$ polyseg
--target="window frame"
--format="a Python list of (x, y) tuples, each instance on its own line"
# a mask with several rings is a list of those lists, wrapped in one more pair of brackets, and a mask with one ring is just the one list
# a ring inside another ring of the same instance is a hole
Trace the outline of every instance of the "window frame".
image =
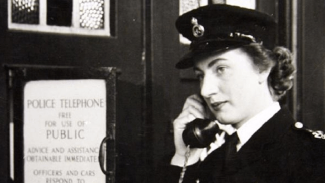
[(12, 22), (12, 0), (8, 0), (8, 30), (25, 31), (40, 32), (49, 33), (64, 34), (79, 35), (102, 36), (111, 37), (110, 12), (111, 1), (105, 1), (104, 6), (104, 29), (89, 29), (80, 27), (79, 19), (80, 15), (79, 14), (79, 10), (80, 0), (73, 0), (72, 17), (72, 23), (70, 27), (60, 26), (47, 25), (46, 20), (47, 22), (47, 0), (39, 0), (39, 24), (32, 24), (16, 23)]

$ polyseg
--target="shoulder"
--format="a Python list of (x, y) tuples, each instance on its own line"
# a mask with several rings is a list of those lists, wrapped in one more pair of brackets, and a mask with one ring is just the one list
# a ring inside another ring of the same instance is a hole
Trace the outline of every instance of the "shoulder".
[(292, 127), (293, 132), (299, 135), (301, 135), (306, 138), (310, 140), (312, 140), (318, 142), (324, 142), (325, 144), (325, 135), (323, 131), (315, 129), (311, 129), (307, 127), (301, 122), (296, 122)]
[[(285, 142), (286, 140), (285, 147), (287, 156), (286, 156), (289, 160), (288, 165), (289, 163), (291, 168), (290, 172), (294, 172), (293, 175), (300, 178), (300, 179), (304, 180), (304, 178), (309, 179), (305, 182), (316, 182), (317, 177), (324, 180), (325, 176), (324, 172), (325, 170), (325, 137), (324, 132), (320, 130), (307, 128), (302, 122), (297, 122), (293, 124), (291, 129), (286, 136)], [(309, 175), (309, 177), (304, 177), (304, 175)]]
[(288, 133), (285, 138), (286, 144), (288, 148), (288, 150), (294, 150), (299, 151), (298, 154), (303, 153), (301, 154), (306, 154), (309, 156), (317, 157), (321, 157), (325, 159), (325, 135), (323, 131), (315, 129), (311, 129), (307, 127), (301, 122), (295, 122), (291, 127)]

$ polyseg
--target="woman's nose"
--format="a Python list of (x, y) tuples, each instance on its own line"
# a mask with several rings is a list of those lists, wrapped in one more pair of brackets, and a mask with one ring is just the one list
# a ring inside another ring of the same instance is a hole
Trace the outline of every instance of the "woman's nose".
[(211, 77), (210, 76), (206, 75), (201, 82), (201, 95), (206, 98), (208, 98), (212, 96), (213, 95), (218, 93), (217, 81)]

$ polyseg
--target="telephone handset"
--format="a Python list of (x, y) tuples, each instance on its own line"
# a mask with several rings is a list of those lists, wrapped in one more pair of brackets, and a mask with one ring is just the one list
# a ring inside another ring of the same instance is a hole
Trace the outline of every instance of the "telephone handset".
[(190, 146), (190, 148), (203, 148), (208, 146), (213, 142), (216, 140), (215, 136), (219, 131), (220, 129), (216, 122), (209, 119), (194, 119), (193, 121), (187, 124), (185, 129), (182, 134), (183, 140), (185, 144)]

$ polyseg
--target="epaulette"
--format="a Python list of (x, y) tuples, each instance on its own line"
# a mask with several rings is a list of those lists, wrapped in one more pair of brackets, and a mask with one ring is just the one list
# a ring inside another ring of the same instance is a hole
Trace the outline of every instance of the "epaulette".
[(297, 129), (305, 131), (313, 135), (315, 137), (313, 138), (321, 139), (325, 139), (325, 135), (323, 131), (319, 130), (313, 130), (305, 127), (302, 122), (296, 122), (294, 126), (296, 127), (294, 128), (298, 128)]

